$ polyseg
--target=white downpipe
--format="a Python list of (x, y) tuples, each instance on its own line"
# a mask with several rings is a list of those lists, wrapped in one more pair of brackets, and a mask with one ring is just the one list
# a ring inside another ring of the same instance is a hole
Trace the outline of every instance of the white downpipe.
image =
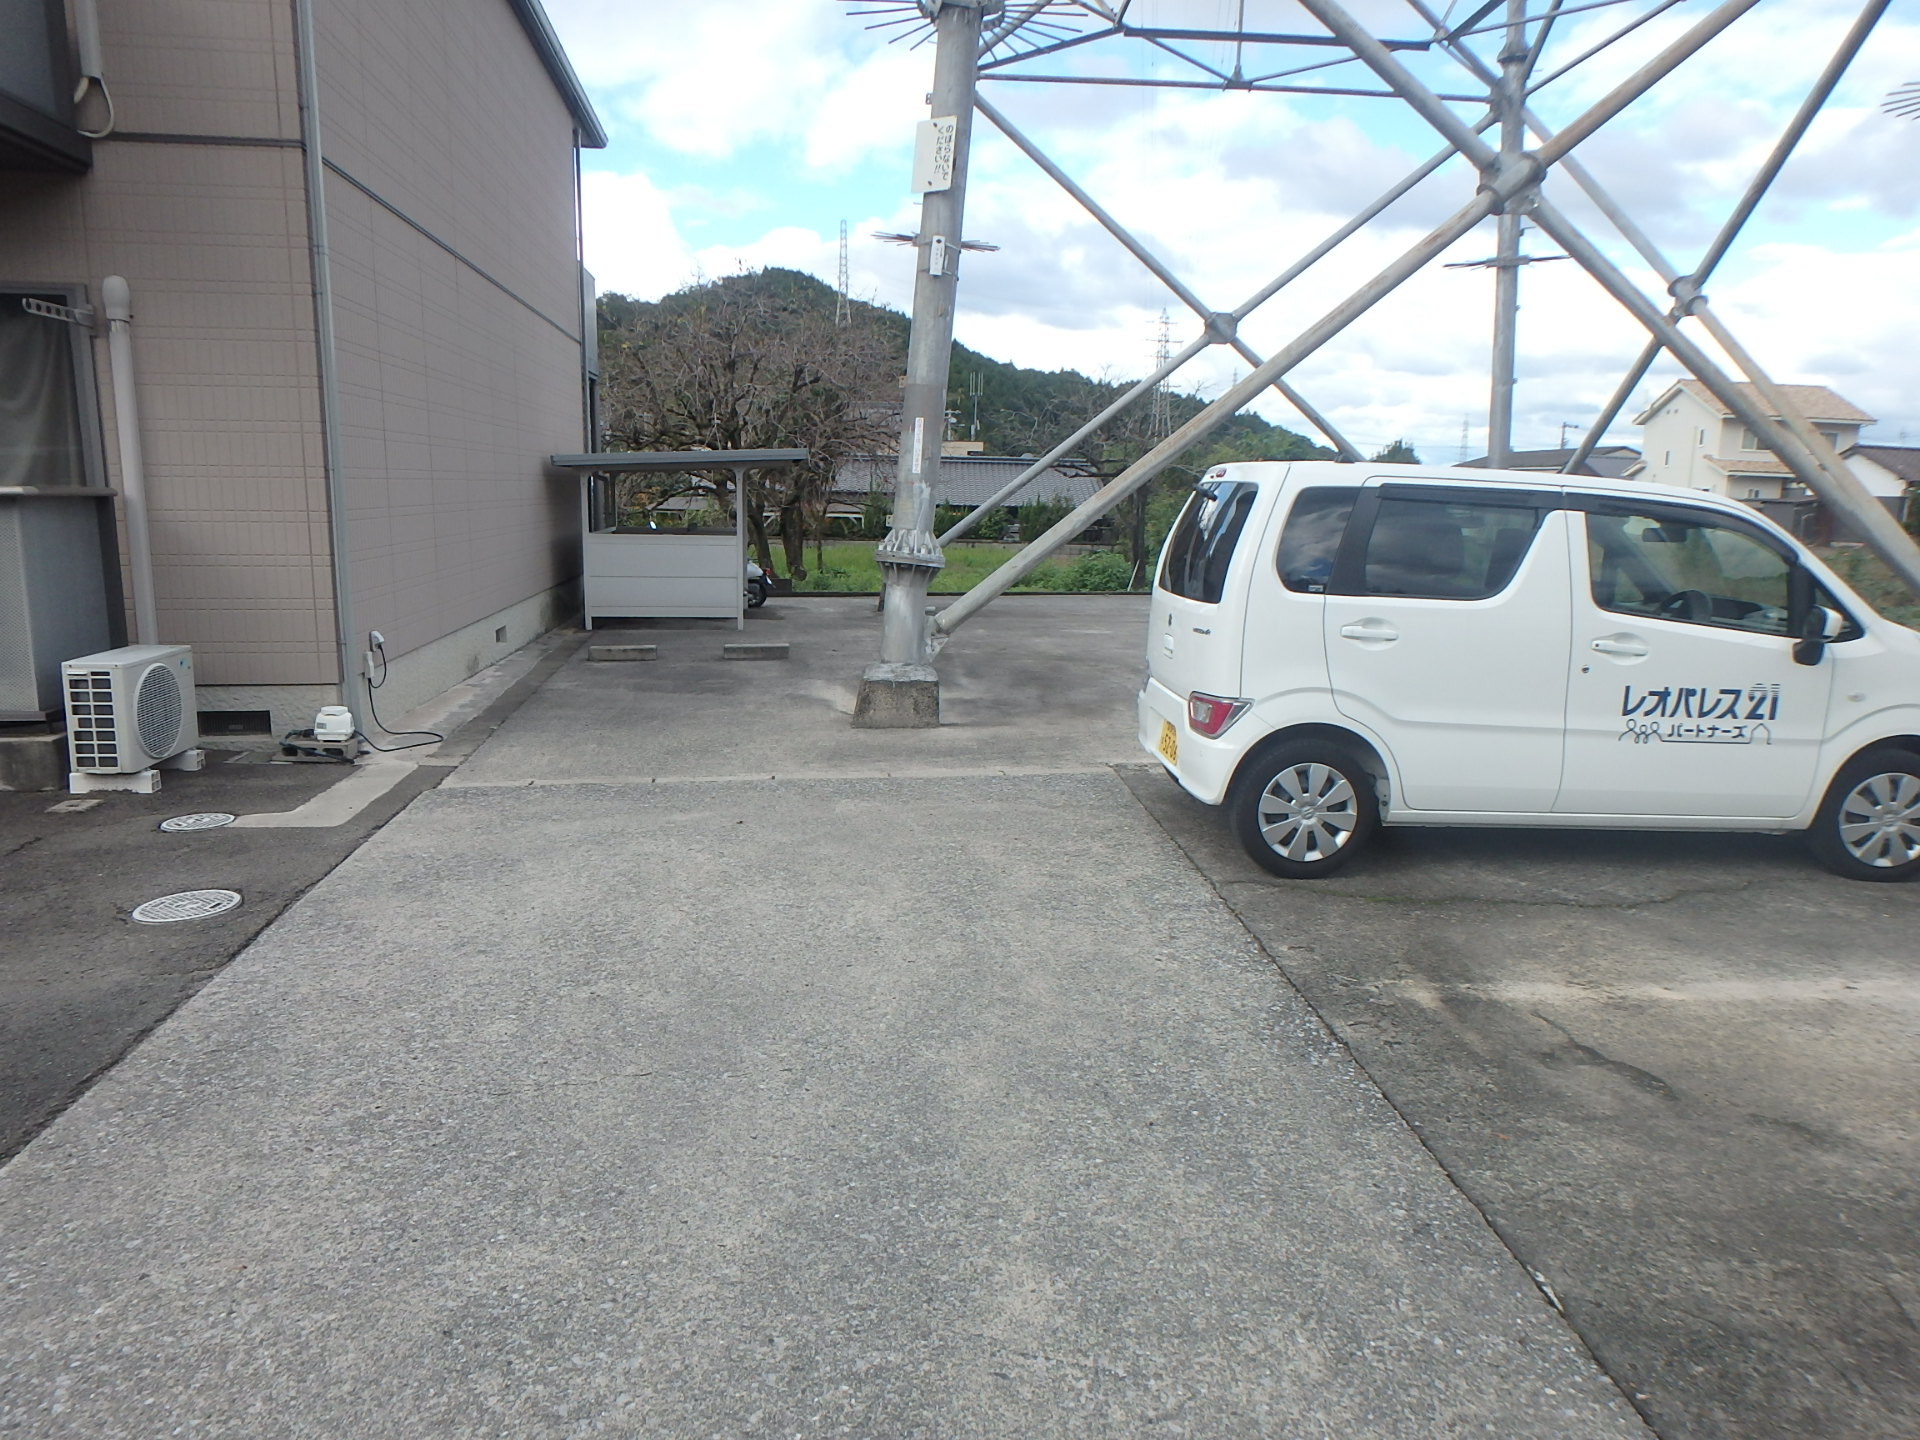
[(146, 485), (131, 334), (132, 313), (130, 287), (125, 277), (110, 274), (101, 283), (101, 297), (108, 324), (108, 354), (114, 401), (121, 490), (128, 543), (136, 644), (159, 644)]

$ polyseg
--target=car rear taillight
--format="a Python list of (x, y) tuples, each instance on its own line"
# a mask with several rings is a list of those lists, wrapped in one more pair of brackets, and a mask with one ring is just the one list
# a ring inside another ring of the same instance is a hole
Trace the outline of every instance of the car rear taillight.
[(1195, 733), (1208, 738), (1217, 737), (1247, 709), (1250, 702), (1243, 699), (1218, 697), (1195, 691), (1188, 698), (1187, 715), (1189, 726)]

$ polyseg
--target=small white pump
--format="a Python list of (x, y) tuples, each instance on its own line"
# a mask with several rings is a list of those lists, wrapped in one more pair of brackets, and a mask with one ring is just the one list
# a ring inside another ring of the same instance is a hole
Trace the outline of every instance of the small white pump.
[(322, 707), (316, 714), (313, 726), (314, 739), (323, 743), (343, 743), (352, 739), (355, 729), (352, 713), (347, 707), (335, 705)]

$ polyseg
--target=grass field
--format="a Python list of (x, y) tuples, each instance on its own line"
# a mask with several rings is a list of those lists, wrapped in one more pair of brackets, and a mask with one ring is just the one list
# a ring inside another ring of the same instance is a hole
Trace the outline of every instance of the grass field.
[[(826, 543), (817, 569), (813, 547), (807, 547), (808, 578), (795, 587), (797, 593), (876, 593), (882, 588), (882, 576), (874, 559), (875, 541), (841, 541)], [(1124, 591), (1129, 572), (1124, 558), (1107, 551), (1068, 560), (1051, 559), (1013, 588), (1017, 591)], [(937, 594), (962, 594), (1019, 551), (1018, 545), (960, 543), (945, 549), (946, 566), (935, 577), (930, 592)]]
[(1891, 571), (1882, 560), (1863, 545), (1819, 547), (1817, 553), (1849, 586), (1886, 618), (1915, 629), (1920, 629), (1920, 600)]

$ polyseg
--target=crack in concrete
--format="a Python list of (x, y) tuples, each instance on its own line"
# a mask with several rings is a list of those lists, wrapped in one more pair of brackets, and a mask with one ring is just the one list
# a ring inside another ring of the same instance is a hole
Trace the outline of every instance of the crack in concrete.
[[(1534, 1017), (1558, 1032), (1574, 1054), (1569, 1063), (1603, 1069), (1624, 1078), (1635, 1087), (1668, 1101), (1677, 1103), (1680, 1097), (1670, 1084), (1651, 1072), (1621, 1061), (1614, 1060), (1603, 1052), (1576, 1039), (1564, 1025), (1537, 1011), (1532, 1011)], [(1543, 1064), (1556, 1064), (1555, 1051), (1548, 1051), (1540, 1058)]]

